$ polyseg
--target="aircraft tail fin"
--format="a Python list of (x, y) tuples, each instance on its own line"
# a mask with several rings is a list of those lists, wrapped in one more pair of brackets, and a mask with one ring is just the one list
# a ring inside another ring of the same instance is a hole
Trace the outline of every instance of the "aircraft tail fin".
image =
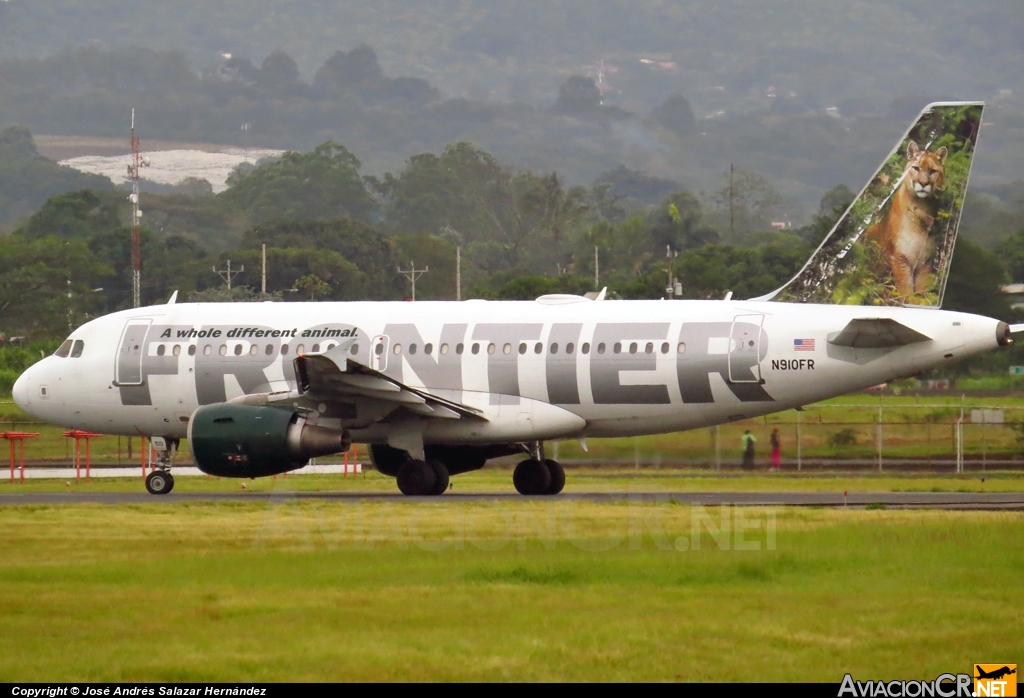
[(786, 285), (758, 300), (851, 305), (941, 307), (984, 106), (981, 102), (932, 103), (926, 107), (801, 270)]

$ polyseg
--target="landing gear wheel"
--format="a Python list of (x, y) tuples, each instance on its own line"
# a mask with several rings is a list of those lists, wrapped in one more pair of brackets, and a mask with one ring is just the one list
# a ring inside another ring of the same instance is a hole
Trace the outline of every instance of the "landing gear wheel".
[(146, 479), (146, 488), (149, 493), (155, 495), (164, 495), (170, 493), (174, 486), (174, 478), (169, 472), (157, 470), (149, 474)]
[(400, 490), (405, 496), (425, 496), (431, 494), (437, 479), (433, 468), (423, 461), (417, 460), (407, 460), (400, 467), (397, 474), (397, 483)]
[(558, 462), (547, 458), (544, 462), (551, 476), (549, 486), (544, 492), (545, 495), (557, 495), (563, 490), (565, 483), (565, 475), (564, 470)]
[(552, 475), (549, 469), (543, 462), (529, 459), (518, 464), (513, 474), (513, 482), (516, 489), (521, 495), (544, 495), (551, 484)]
[(435, 476), (435, 483), (429, 494), (432, 496), (438, 496), (444, 493), (448, 489), (449, 483), (449, 473), (447, 467), (440, 461), (432, 459), (427, 462)]

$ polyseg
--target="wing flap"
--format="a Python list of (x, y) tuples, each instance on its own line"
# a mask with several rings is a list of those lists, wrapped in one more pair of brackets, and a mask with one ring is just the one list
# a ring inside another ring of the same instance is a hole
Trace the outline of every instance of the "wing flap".
[(835, 336), (829, 339), (829, 343), (838, 346), (858, 348), (892, 348), (931, 340), (932, 338), (925, 335), (890, 318), (863, 318), (851, 320), (844, 329)]
[(313, 395), (327, 399), (343, 396), (347, 399), (362, 397), (393, 403), (418, 414), (434, 418), (449, 419), (471, 418), (486, 419), (480, 410), (402, 383), (345, 356), (334, 357), (329, 352), (319, 355), (304, 355), (296, 358), (294, 362), (300, 393)]

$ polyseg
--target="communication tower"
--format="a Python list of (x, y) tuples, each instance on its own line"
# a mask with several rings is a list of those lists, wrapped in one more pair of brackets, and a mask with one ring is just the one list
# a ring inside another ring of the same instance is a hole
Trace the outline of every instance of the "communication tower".
[(139, 207), (139, 173), (140, 167), (149, 165), (148, 158), (142, 158), (140, 150), (140, 141), (135, 132), (135, 110), (132, 108), (131, 125), (131, 138), (132, 162), (127, 170), (132, 182), (132, 193), (129, 198), (132, 203), (132, 226), (131, 230), (132, 244), (133, 300), (133, 307), (140, 307), (141, 303), (141, 238), (140, 221), (142, 213)]

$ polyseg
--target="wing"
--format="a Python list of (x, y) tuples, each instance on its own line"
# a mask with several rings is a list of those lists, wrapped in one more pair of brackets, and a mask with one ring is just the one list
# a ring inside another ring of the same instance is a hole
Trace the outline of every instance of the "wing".
[(332, 356), (331, 351), (324, 354), (299, 356), (294, 361), (298, 390), (301, 395), (326, 401), (339, 400), (350, 402), (363, 398), (393, 404), (395, 409), (402, 407), (421, 416), (444, 419), (485, 419), (481, 411), (432, 392), (406, 385), (345, 356)]
[(918, 332), (890, 318), (871, 318), (869, 319), (855, 319), (850, 321), (845, 328), (834, 337), (829, 339), (829, 343), (838, 346), (858, 348), (892, 348), (920, 342), (930, 341), (932, 338)]

